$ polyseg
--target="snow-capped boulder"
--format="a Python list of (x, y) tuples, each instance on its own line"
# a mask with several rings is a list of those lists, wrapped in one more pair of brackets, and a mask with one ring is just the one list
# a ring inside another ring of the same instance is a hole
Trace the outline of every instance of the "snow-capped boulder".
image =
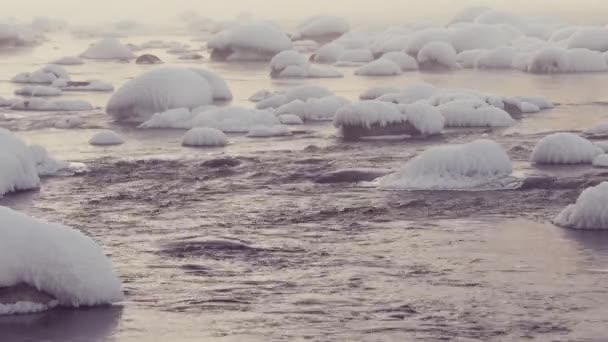
[(58, 65), (50, 64), (40, 69), (30, 73), (28, 72), (20, 73), (12, 78), (11, 81), (17, 83), (44, 84), (49, 84), (53, 83), (56, 79), (64, 79), (69, 80), (70, 77), (65, 69)]
[(262, 126), (270, 127), (281, 124), (278, 119), (272, 112), (263, 110), (257, 110), (239, 107), (219, 107), (206, 109), (199, 113), (194, 113), (195, 115), (192, 120), (192, 127), (209, 127), (218, 129), (226, 133), (248, 133), (253, 127)]
[(136, 64), (163, 64), (163, 62), (160, 58), (155, 55), (151, 54), (144, 54), (139, 56), (138, 56), (135, 61)]
[(594, 167), (603, 168), (608, 168), (608, 154), (602, 154), (598, 156), (593, 160), (592, 164)]
[(357, 69), (355, 72), (356, 75), (367, 76), (393, 76), (402, 74), (402, 68), (394, 62), (386, 58), (381, 58), (371, 62)]
[(303, 120), (297, 115), (293, 114), (282, 114), (277, 116), (281, 124), (286, 125), (301, 125), (303, 124)]
[(30, 27), (18, 24), (8, 20), (0, 21), (0, 48), (7, 48), (38, 45), (44, 41), (44, 36)]
[(571, 49), (576, 48), (583, 48), (596, 51), (603, 52), (608, 51), (608, 28), (602, 28), (599, 27), (595, 28), (584, 28), (577, 31), (570, 36), (567, 43), (567, 48)]
[(478, 100), (456, 100), (440, 105), (438, 109), (446, 119), (445, 123), (447, 127), (508, 127), (514, 124), (514, 119), (505, 111), (499, 108), (487, 104)]
[(344, 46), (338, 43), (332, 42), (319, 47), (317, 50), (312, 56), (312, 60), (319, 63), (334, 63), (338, 61), (340, 57), (347, 50)]
[(15, 95), (26, 96), (40, 97), (55, 96), (60, 96), (62, 93), (61, 89), (55, 87), (49, 86), (35, 85), (37, 86), (26, 86), (22, 88), (15, 90)]
[(306, 19), (298, 25), (292, 37), (294, 40), (309, 39), (317, 41), (329, 41), (334, 40), (350, 30), (350, 25), (345, 19), (338, 17), (326, 15), (319, 15)]
[(119, 145), (124, 144), (125, 141), (123, 137), (111, 130), (103, 130), (98, 132), (89, 140), (89, 144), (95, 146), (106, 146)]
[(212, 51), (211, 58), (221, 60), (270, 60), (273, 56), (282, 51), (292, 49), (292, 43), (287, 34), (274, 24), (266, 22), (250, 22), (230, 28), (219, 33), (210, 40), (209, 39), (207, 46)]
[(257, 91), (248, 98), (249, 101), (257, 103), (271, 97), (277, 93), (266, 89), (262, 89)]
[(349, 101), (344, 98), (337, 96), (331, 95), (318, 98), (312, 97), (304, 100), (296, 99), (277, 108), (276, 115), (291, 114), (297, 115), (301, 120), (310, 121), (320, 121), (333, 120), (335, 114), (337, 110), (349, 102)]
[(509, 47), (500, 47), (483, 53), (475, 60), (475, 67), (481, 69), (510, 69), (512, 66), (514, 57), (516, 53), (514, 48)]
[(382, 55), (381, 59), (387, 59), (395, 63), (400, 67), (402, 71), (407, 71), (418, 70), (419, 68), (418, 61), (417, 63), (416, 59), (400, 51), (392, 51), (386, 53)]
[(455, 50), (450, 44), (442, 42), (430, 42), (423, 47), (417, 54), (417, 60), (421, 69), (425, 69), (446, 68), (450, 69), (457, 68), (457, 55)]
[(337, 60), (336, 65), (354, 65), (366, 63), (373, 61), (374, 59), (373, 53), (369, 49), (363, 48), (359, 48), (357, 49), (349, 49), (344, 51), (338, 56)]
[(233, 99), (232, 93), (224, 79), (215, 73), (205, 69), (195, 68), (191, 68), (190, 70), (194, 71), (202, 77), (206, 79), (211, 87), (212, 95), (211, 93), (213, 101), (229, 101)]
[(436, 107), (423, 103), (415, 103), (411, 104), (399, 105), (401, 112), (407, 116), (407, 122), (423, 135), (431, 135), (440, 134), (444, 128), (445, 120), (443, 115)]
[(227, 136), (221, 131), (217, 129), (208, 127), (196, 127), (189, 130), (184, 136), (182, 140), (182, 146), (199, 147), (217, 147), (226, 146), (228, 142)]
[(78, 57), (72, 56), (67, 56), (56, 60), (51, 63), (51, 64), (60, 65), (68, 65), (66, 66), (73, 65), (80, 65), (84, 64), (84, 60)]
[(608, 122), (603, 122), (593, 127), (588, 129), (583, 132), (586, 136), (597, 138), (604, 137), (608, 137)]
[(61, 100), (51, 101), (39, 98), (29, 98), (15, 101), (10, 109), (16, 110), (31, 111), (82, 111), (91, 110), (95, 108), (88, 102), (83, 100)]
[(396, 87), (384, 86), (379, 86), (377, 87), (372, 87), (368, 89), (361, 94), (360, 93), (359, 99), (364, 100), (373, 100), (377, 99), (382, 96), (388, 94), (398, 94), (402, 90)]
[(590, 164), (598, 155), (603, 154), (602, 150), (591, 142), (573, 133), (556, 133), (545, 137), (539, 141), (532, 152), (531, 161), (537, 164)]
[(285, 96), (288, 102), (296, 100), (300, 100), (304, 101), (313, 98), (320, 98), (332, 95), (334, 94), (328, 89), (326, 87), (314, 85), (303, 85), (288, 89), (285, 93)]
[(110, 92), (114, 90), (114, 86), (110, 83), (98, 80), (78, 81), (70, 81), (63, 79), (58, 79), (51, 84), (51, 86), (61, 89), (63, 91), (82, 91), (105, 92)]
[(112, 60), (129, 60), (135, 58), (135, 56), (131, 49), (125, 45), (122, 44), (118, 39), (114, 38), (104, 38), (88, 48), (88, 49), (79, 56), (82, 58), (89, 59)]
[(323, 78), (342, 77), (343, 75), (338, 71), (325, 67), (314, 66), (310, 64), (307, 57), (300, 53), (293, 50), (287, 50), (279, 53), (272, 58), (270, 64), (271, 71), (270, 74), (272, 78)]
[(103, 251), (93, 240), (79, 231), (60, 224), (49, 223), (29, 217), (6, 207), (0, 207), (0, 287), (12, 290), (15, 294), (5, 302), (0, 303), (0, 315), (32, 313), (47, 310), (55, 306), (78, 307), (110, 304), (123, 299), (121, 283), (112, 269), (112, 264)]
[(496, 142), (489, 140), (477, 140), (470, 143), (459, 145), (449, 145), (433, 147), (407, 162), (401, 170), (380, 179), (379, 186), (384, 189), (423, 190), (440, 190), (486, 188), (503, 187), (505, 182), (510, 176), (512, 172), (512, 164), (505, 150)]
[(575, 229), (602, 230), (608, 229), (608, 210), (606, 210), (606, 203), (608, 203), (608, 182), (604, 182), (596, 186), (589, 188), (583, 191), (575, 203), (567, 207), (555, 218), (554, 222), (558, 225), (569, 228)]
[(276, 125), (270, 126), (264, 125), (262, 126), (255, 126), (251, 128), (247, 134), (247, 137), (263, 138), (265, 137), (288, 136), (292, 134), (288, 127), (284, 125)]
[(223, 100), (227, 98), (230, 93), (222, 79), (209, 72), (199, 69), (175, 67), (160, 67), (147, 72), (127, 82), (113, 94), (106, 107), (107, 113), (122, 121), (132, 121), (139, 122), (144, 121), (153, 114), (176, 108), (195, 108), (199, 106), (211, 104), (216, 96)]
[(40, 180), (35, 161), (30, 151), (24, 142), (18, 137), (11, 132), (3, 128), (0, 128), (0, 145), (3, 147), (0, 150), (0, 197), (6, 193), (23, 190), (35, 189), (40, 186)]
[(397, 105), (391, 103), (374, 100), (351, 103), (343, 106), (335, 114), (333, 125), (341, 130), (342, 136), (346, 139), (357, 139), (368, 136), (397, 135), (418, 135), (422, 133), (408, 121), (407, 114), (401, 111)]
[(408, 44), (405, 50), (406, 54), (413, 56), (417, 56), (424, 46), (431, 43), (445, 43), (450, 44), (451, 38), (448, 30), (441, 28), (442, 29), (432, 28), (425, 29), (419, 30), (409, 35), (409, 39)]

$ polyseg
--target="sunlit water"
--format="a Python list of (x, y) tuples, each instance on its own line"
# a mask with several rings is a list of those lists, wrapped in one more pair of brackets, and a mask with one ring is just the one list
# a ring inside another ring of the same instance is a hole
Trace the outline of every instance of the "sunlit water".
[[(442, 87), (464, 87), (505, 95), (541, 95), (561, 105), (552, 110), (526, 116), (509, 129), (486, 132), (478, 130), (449, 130), (443, 137), (430, 140), (380, 140), (348, 143), (340, 140), (330, 122), (303, 126), (294, 137), (263, 139), (230, 136), (231, 144), (223, 149), (193, 149), (180, 147), (183, 130), (142, 130), (114, 123), (103, 111), (109, 93), (68, 93), (62, 97), (90, 100), (99, 109), (79, 114), (3, 111), (11, 120), (0, 121), (31, 143), (43, 144), (57, 158), (88, 163), (92, 172), (79, 176), (47, 179), (40, 191), (6, 196), (0, 204), (81, 229), (101, 243), (109, 253), (124, 284), (126, 300), (121, 307), (77, 311), (57, 310), (39, 315), (0, 318), (0, 341), (259, 341), (346, 341), (473, 340), (604, 341), (608, 333), (608, 233), (568, 231), (550, 224), (552, 217), (578, 197), (585, 181), (599, 182), (607, 175), (588, 166), (534, 169), (527, 161), (534, 144), (543, 136), (554, 131), (579, 131), (608, 119), (605, 74), (539, 76), (510, 71), (458, 71), (447, 73), (407, 73), (400, 77), (368, 78), (352, 76), (354, 68), (341, 68), (346, 78), (323, 80), (269, 80), (267, 66), (259, 63), (217, 63), (206, 61), (186, 63), (216, 71), (227, 80), (236, 98), (232, 104), (251, 107), (246, 98), (261, 88), (282, 89), (304, 83), (320, 84), (352, 100), (370, 86), (411, 84), (423, 81)], [(382, 192), (369, 184), (317, 184), (313, 180), (327, 172), (350, 167), (395, 170), (410, 157), (432, 145), (475, 140), (484, 134), (501, 143), (509, 152), (519, 176), (547, 175), (573, 181), (523, 190), (471, 192)], [(9, 97), (18, 86), (7, 81), (18, 72), (31, 71), (59, 57), (81, 53), (91, 41), (59, 36), (34, 49), (3, 52), (0, 61), (0, 96)], [(67, 67), (74, 80), (99, 79), (118, 85), (153, 66), (89, 61), (84, 65)], [(123, 146), (105, 148), (89, 146), (87, 142), (97, 129), (110, 127), (128, 138)], [(52, 128), (56, 118), (80, 114), (88, 129), (63, 130)], [(210, 168), (201, 162), (230, 155), (241, 164), (232, 167)], [(169, 63), (178, 63), (177, 57), (160, 50), (147, 50)], [(202, 46), (183, 37), (159, 37)], [(127, 40), (137, 44), (156, 37), (139, 37)]]

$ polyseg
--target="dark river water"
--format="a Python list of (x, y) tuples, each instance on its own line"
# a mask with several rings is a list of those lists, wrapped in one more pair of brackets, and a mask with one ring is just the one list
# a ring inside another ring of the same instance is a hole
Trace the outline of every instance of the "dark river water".
[[(100, 109), (79, 114), (84, 120), (86, 129), (60, 130), (51, 127), (61, 113), (2, 112), (12, 120), (0, 120), (0, 125), (14, 130), (28, 142), (44, 145), (57, 158), (87, 163), (91, 171), (80, 176), (47, 178), (40, 191), (5, 196), (0, 204), (81, 229), (96, 239), (111, 257), (124, 285), (126, 300), (118, 307), (81, 310), (54, 310), (43, 314), (0, 318), (0, 341), (523, 341), (608, 341), (608, 233), (564, 230), (550, 221), (586, 187), (608, 179), (608, 173), (590, 166), (537, 168), (527, 161), (537, 140), (554, 131), (579, 131), (608, 119), (606, 74), (535, 76), (516, 72), (463, 70), (449, 73), (412, 73), (390, 78), (360, 78), (352, 75), (353, 68), (342, 68), (344, 79), (297, 81), (270, 81), (266, 65), (213, 63), (206, 61), (195, 63), (225, 76), (235, 95), (234, 105), (252, 106), (246, 99), (259, 88), (281, 89), (302, 83), (317, 83), (353, 100), (370, 85), (406, 85), (424, 81), (442, 87), (463, 87), (505, 95), (541, 95), (559, 104), (555, 109), (522, 117), (512, 128), (492, 131), (466, 129), (448, 130), (442, 137), (429, 140), (380, 139), (371, 141), (343, 142), (331, 123), (304, 125), (291, 137), (263, 139), (230, 136), (231, 144), (223, 149), (190, 149), (179, 146), (183, 130), (142, 130), (115, 124), (102, 112), (109, 93), (66, 95), (90, 101)], [(514, 162), (515, 174), (522, 179), (542, 179), (517, 190), (417, 192), (378, 190), (373, 183), (320, 183), (323, 175), (342, 169), (365, 168), (380, 174), (396, 170), (408, 159), (432, 145), (473, 141), (483, 136), (501, 142)], [(58, 36), (36, 49), (5, 53), (0, 61), (0, 96), (9, 97), (16, 86), (6, 81), (19, 72), (32, 70), (52, 59), (81, 52), (89, 42)], [(89, 62), (82, 66), (68, 67), (74, 79), (98, 78), (119, 85), (150, 67), (132, 64)], [(91, 147), (86, 143), (96, 130), (110, 127), (128, 139), (125, 145), (108, 148)], [(152, 49), (168, 62), (177, 62), (177, 58)], [(137, 43), (151, 38), (125, 40)]]

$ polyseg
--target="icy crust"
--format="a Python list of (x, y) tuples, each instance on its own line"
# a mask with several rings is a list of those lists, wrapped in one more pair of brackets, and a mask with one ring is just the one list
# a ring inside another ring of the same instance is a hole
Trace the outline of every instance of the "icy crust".
[(22, 140), (12, 133), (4, 128), (0, 128), (0, 144), (2, 147), (0, 150), (0, 197), (6, 193), (24, 190), (35, 189), (40, 186), (40, 179), (35, 159), (30, 150)]
[(573, 133), (556, 133), (545, 137), (538, 142), (533, 151), (531, 157), (532, 162), (538, 164), (590, 164), (599, 155), (603, 153), (602, 149), (598, 147), (591, 142)]
[[(0, 287), (9, 287), (21, 284), (26, 284), (55, 298), (59, 305), (73, 307), (101, 305), (110, 304), (123, 299), (121, 283), (112, 269), (112, 264), (103, 251), (93, 240), (77, 230), (58, 224), (49, 223), (29, 217), (11, 209), (0, 206)], [(3, 311), (24, 313), (40, 311), (43, 307), (18, 303), (10, 310), (3, 306)]]
[(319, 98), (310, 98), (304, 101), (298, 99), (281, 106), (276, 110), (276, 114), (280, 116), (287, 114), (292, 114), (297, 116), (304, 121), (329, 121), (333, 120), (335, 114), (338, 109), (349, 102), (349, 101), (341, 97), (332, 95)]
[(221, 131), (217, 129), (213, 128), (205, 127), (197, 127), (191, 129), (186, 133), (182, 139), (182, 146), (201, 147), (219, 147), (224, 146), (228, 144), (228, 140), (226, 135)]
[(124, 138), (115, 132), (110, 130), (102, 130), (94, 135), (89, 141), (89, 145), (100, 146), (120, 145), (125, 142)]
[(82, 58), (90, 59), (111, 60), (128, 60), (133, 59), (136, 57), (132, 50), (127, 46), (122, 44), (118, 39), (114, 38), (104, 38), (88, 48), (88, 49), (79, 56)]
[(276, 54), (282, 51), (292, 49), (292, 43), (286, 33), (281, 30), (278, 26), (272, 23), (259, 21), (261, 22), (250, 22), (229, 28), (217, 34), (209, 40), (207, 46), (212, 52), (212, 58), (216, 59), (231, 60), (269, 60)]
[(232, 95), (226, 83), (218, 76), (206, 70), (176, 67), (159, 67), (143, 74), (127, 82), (113, 94), (106, 107), (106, 112), (119, 120), (141, 122), (149, 118), (152, 114), (176, 108), (187, 108), (192, 109), (204, 105), (210, 105), (214, 99), (221, 100), (231, 99)]
[(502, 146), (491, 140), (477, 140), (468, 144), (456, 145), (449, 145), (433, 147), (407, 162), (401, 170), (380, 179), (379, 187), (383, 189), (422, 190), (440, 190), (463, 189), (492, 188), (502, 188), (510, 182), (512, 167), (511, 161)]
[(29, 98), (15, 101), (11, 108), (15, 110), (32, 111), (85, 111), (95, 109), (90, 103), (83, 100), (61, 100), (51, 101), (39, 98)]
[(350, 30), (350, 25), (345, 19), (338, 17), (326, 15), (320, 15), (318, 16), (310, 17), (299, 24), (296, 29), (292, 37), (294, 39), (312, 39), (335, 38), (342, 35)]
[(604, 182), (596, 186), (584, 190), (578, 198), (575, 204), (570, 205), (563, 210), (554, 220), (555, 224), (565, 227), (575, 229), (598, 230), (604, 230), (608, 229), (608, 211), (606, 205), (608, 202), (608, 182)]
[(390, 124), (403, 123), (407, 122), (407, 116), (401, 112), (397, 106), (393, 104), (374, 100), (350, 103), (339, 108), (335, 114), (333, 123), (335, 127), (352, 126), (360, 126), (369, 128), (373, 125), (384, 127)]
[(324, 67), (314, 66), (310, 64), (307, 57), (297, 51), (291, 50), (287, 50), (279, 53), (272, 58), (270, 62), (271, 73), (271, 77), (276, 78), (325, 78), (344, 77), (341, 73), (328, 67)]

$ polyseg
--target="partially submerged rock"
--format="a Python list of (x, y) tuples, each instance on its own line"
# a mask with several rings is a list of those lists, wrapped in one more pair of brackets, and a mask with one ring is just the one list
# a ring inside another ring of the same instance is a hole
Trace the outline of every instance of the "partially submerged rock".
[(135, 61), (136, 64), (162, 64), (163, 62), (160, 58), (154, 55), (150, 54), (143, 54), (138, 57)]

